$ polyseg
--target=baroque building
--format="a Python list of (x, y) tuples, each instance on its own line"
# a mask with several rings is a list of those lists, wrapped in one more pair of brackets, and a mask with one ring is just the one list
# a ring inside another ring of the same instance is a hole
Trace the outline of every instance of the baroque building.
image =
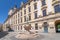
[(4, 30), (7, 31), (8, 30), (7, 26), (10, 25), (11, 28), (15, 31), (22, 32), (20, 31), (25, 31), (24, 26), (31, 25), (32, 26), (30, 31), (38, 33), (42, 32), (49, 33), (53, 33), (60, 32), (60, 0), (29, 0), (27, 1), (29, 2), (25, 3), (22, 2), (20, 7), (18, 10), (16, 6), (13, 7), (15, 8), (10, 9), (9, 14), (8, 12), (8, 17), (5, 21), (3, 27), (4, 25)]

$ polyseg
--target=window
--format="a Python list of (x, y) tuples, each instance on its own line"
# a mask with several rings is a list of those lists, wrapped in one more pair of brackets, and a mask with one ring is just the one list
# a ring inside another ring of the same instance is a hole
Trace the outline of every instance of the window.
[(35, 30), (38, 30), (38, 24), (36, 22), (35, 26)]
[(24, 16), (24, 23), (26, 20), (26, 16)]
[(24, 14), (26, 14), (26, 10), (24, 8)]
[(42, 0), (42, 6), (46, 5), (46, 4), (45, 0)]
[(22, 16), (21, 18), (21, 24), (22, 22)]
[(22, 17), (22, 13), (21, 11), (21, 15)]
[(29, 15), (29, 20), (31, 20), (31, 15)]
[(43, 12), (43, 16), (46, 16), (46, 9), (44, 9)]
[(18, 25), (20, 23), (18, 18)]
[(21, 25), (21, 29), (22, 31), (22, 27)]
[(18, 14), (18, 18), (20, 16), (19, 12)]
[(50, 25), (46, 22), (44, 22), (43, 25), (45, 27), (49, 26)]
[(19, 27), (18, 25), (18, 29), (19, 31)]
[(60, 12), (60, 5), (55, 5), (57, 6), (54, 6), (55, 13), (56, 13)]
[(34, 10), (37, 9), (37, 4), (35, 2), (34, 6)]
[(17, 19), (17, 14), (16, 17)]
[(30, 5), (30, 3), (27, 4)]
[(28, 6), (29, 12), (31, 12), (30, 6), (29, 8)]
[(17, 25), (17, 21), (16, 19), (16, 23)]
[(33, 13), (35, 14), (35, 19), (37, 19), (37, 12)]

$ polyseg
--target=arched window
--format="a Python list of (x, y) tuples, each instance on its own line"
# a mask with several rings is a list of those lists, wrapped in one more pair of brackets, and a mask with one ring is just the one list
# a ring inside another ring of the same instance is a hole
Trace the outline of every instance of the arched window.
[(55, 13), (56, 13), (60, 12), (60, 5), (55, 5), (57, 6), (54, 6)]
[(46, 22), (44, 22), (42, 26), (47, 27), (45, 26), (49, 26), (50, 25)]

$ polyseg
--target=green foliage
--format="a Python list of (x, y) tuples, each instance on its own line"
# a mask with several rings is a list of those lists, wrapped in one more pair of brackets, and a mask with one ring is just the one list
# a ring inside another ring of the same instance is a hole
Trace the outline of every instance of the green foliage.
[(60, 25), (58, 25), (58, 29), (60, 29)]

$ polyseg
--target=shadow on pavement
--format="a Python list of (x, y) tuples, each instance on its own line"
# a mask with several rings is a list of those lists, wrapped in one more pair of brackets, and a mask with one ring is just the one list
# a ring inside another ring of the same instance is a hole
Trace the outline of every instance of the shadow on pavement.
[(7, 31), (3, 31), (1, 32), (0, 33), (0, 38), (1, 38), (7, 35), (9, 33)]

